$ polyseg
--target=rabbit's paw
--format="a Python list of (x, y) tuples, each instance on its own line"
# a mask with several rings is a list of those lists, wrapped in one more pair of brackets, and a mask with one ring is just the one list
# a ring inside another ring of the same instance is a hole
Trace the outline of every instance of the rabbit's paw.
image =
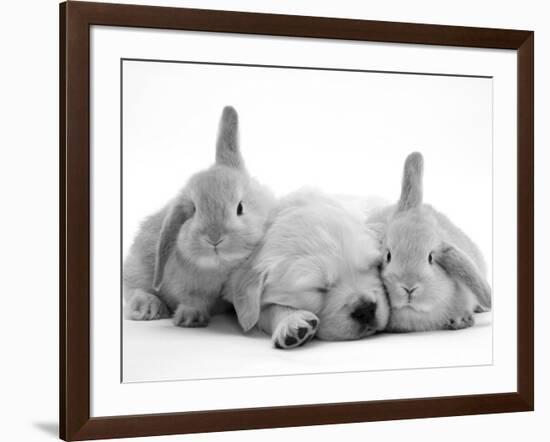
[(475, 307), (474, 312), (475, 313), (484, 313), (490, 311), (490, 308), (485, 308), (479, 305)]
[(127, 303), (125, 307), (125, 318), (133, 320), (151, 320), (165, 318), (169, 317), (169, 311), (165, 304), (155, 295), (140, 290), (135, 292), (131, 299)]
[(315, 335), (319, 324), (319, 320), (317, 316), (310, 312), (301, 310), (292, 313), (284, 318), (277, 326), (273, 334), (273, 342), (275, 347), (281, 349), (292, 349), (303, 345), (310, 341)]
[(175, 326), (184, 327), (207, 327), (210, 318), (208, 313), (202, 310), (192, 307), (187, 306), (181, 303), (177, 308), (174, 314), (173, 318), (173, 322)]
[(457, 330), (467, 328), (473, 326), (475, 322), (472, 314), (464, 314), (463, 316), (459, 316), (449, 319), (445, 327), (450, 330)]

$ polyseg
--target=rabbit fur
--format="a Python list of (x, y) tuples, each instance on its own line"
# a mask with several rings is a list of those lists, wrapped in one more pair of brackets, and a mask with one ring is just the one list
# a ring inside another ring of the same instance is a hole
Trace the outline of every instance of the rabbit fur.
[(468, 327), (474, 324), (473, 312), (491, 309), (491, 289), (486, 279), (486, 265), (478, 246), (446, 216), (427, 204), (423, 204), (423, 156), (416, 151), (407, 157), (403, 173), (401, 195), (397, 204), (383, 208), (370, 216), (367, 221), (371, 227), (379, 232), (383, 256), (381, 274), (392, 305), (388, 331), (418, 331), (440, 329), (459, 329)]
[(210, 168), (193, 175), (175, 198), (159, 211), (146, 219), (142, 224), (125, 260), (123, 275), (123, 289), (125, 301), (125, 317), (136, 320), (148, 320), (173, 316), (174, 325), (190, 327), (206, 326), (214, 308), (219, 304), (222, 288), (230, 272), (247, 258), (263, 236), (269, 213), (276, 201), (269, 190), (249, 176), (240, 153), (238, 138), (238, 114), (232, 107), (225, 107), (222, 113), (216, 147), (216, 162)]

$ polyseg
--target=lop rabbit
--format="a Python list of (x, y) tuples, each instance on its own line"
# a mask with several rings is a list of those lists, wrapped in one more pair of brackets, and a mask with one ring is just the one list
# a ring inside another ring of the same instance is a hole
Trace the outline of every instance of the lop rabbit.
[(213, 166), (192, 176), (179, 194), (162, 209), (145, 220), (141, 226), (124, 264), (123, 286), (125, 301), (125, 317), (136, 320), (148, 320), (172, 316), (176, 326), (195, 327), (207, 325), (212, 310), (220, 298), (221, 290), (231, 271), (246, 259), (263, 236), (268, 215), (275, 201), (270, 191), (249, 176), (240, 153), (238, 141), (238, 115), (232, 107), (225, 107), (221, 118), (216, 151), (216, 161)]
[(407, 157), (403, 173), (401, 195), (398, 204), (387, 207), (370, 216), (368, 222), (381, 232), (383, 260), (381, 273), (391, 303), (391, 314), (388, 331), (416, 331), (440, 329), (460, 329), (473, 326), (473, 312), (491, 309), (491, 289), (485, 277), (485, 264), (480, 250), (472, 240), (443, 214), (423, 202), (423, 156), (415, 152)]

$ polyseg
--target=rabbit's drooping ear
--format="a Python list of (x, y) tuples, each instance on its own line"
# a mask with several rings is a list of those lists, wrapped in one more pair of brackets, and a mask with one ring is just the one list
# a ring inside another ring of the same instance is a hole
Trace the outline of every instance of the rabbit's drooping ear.
[(398, 211), (403, 211), (417, 207), (422, 204), (423, 194), (423, 157), (421, 153), (417, 152), (413, 152), (406, 159), (403, 172), (401, 195), (398, 204)]
[(261, 299), (265, 283), (266, 275), (254, 269), (251, 265), (254, 260), (250, 258), (244, 265), (235, 272), (232, 286), (233, 297), (232, 301), (237, 314), (239, 323), (245, 332), (253, 328), (259, 320), (261, 303)]
[(162, 283), (164, 272), (164, 268), (174, 248), (181, 226), (193, 215), (194, 211), (193, 204), (189, 201), (178, 201), (170, 207), (163, 221), (158, 242), (156, 251), (154, 272), (153, 289), (158, 291)]
[(491, 288), (484, 278), (477, 269), (474, 263), (461, 251), (455, 247), (445, 243), (438, 252), (434, 254), (434, 259), (449, 275), (469, 288), (475, 295), (482, 308), (491, 309)]
[(220, 122), (216, 148), (216, 162), (217, 164), (239, 169), (244, 169), (244, 164), (239, 147), (238, 118), (238, 114), (234, 108), (230, 106), (226, 106), (223, 110)]

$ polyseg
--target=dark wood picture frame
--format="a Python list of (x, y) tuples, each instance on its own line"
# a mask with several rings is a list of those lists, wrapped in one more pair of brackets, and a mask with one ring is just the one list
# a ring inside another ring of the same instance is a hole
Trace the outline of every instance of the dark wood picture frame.
[[(534, 32), (528, 31), (492, 29), (249, 13), (69, 1), (60, 5), (60, 435), (64, 440), (78, 440), (312, 425), (504, 412), (529, 411), (534, 409), (534, 177)], [(310, 405), (103, 417), (90, 418), (90, 194), (89, 107), (90, 25), (152, 28), (384, 42), (517, 50), (518, 135), (517, 144), (517, 242), (518, 246), (517, 265), (518, 276), (517, 299), (517, 392), (506, 393)]]

